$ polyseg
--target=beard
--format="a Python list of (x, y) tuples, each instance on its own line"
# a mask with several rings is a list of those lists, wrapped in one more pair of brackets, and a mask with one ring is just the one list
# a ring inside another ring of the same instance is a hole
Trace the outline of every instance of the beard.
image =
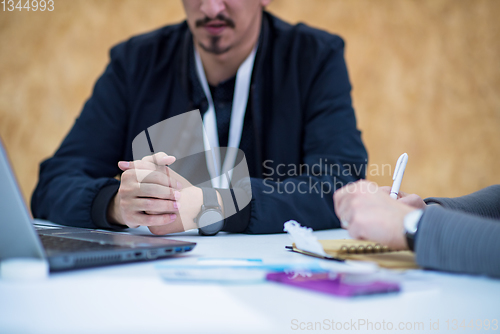
[(209, 42), (208, 45), (206, 45), (200, 42), (198, 43), (201, 48), (205, 51), (212, 54), (219, 55), (227, 52), (231, 49), (231, 45), (224, 48), (220, 46), (220, 41), (221, 37), (219, 36), (214, 36), (212, 37), (211, 37)]
[[(201, 48), (206, 52), (218, 55), (222, 54), (230, 50), (232, 46), (228, 46), (223, 49), (220, 45), (221, 36), (212, 36), (209, 41), (207, 45), (200, 42), (198, 43)], [(216, 20), (224, 22), (227, 27), (234, 29), (235, 27), (235, 22), (230, 18), (222, 14), (218, 14), (215, 18), (203, 17), (205, 18), (200, 19), (195, 22), (195, 27), (198, 28), (208, 25), (212, 21)]]

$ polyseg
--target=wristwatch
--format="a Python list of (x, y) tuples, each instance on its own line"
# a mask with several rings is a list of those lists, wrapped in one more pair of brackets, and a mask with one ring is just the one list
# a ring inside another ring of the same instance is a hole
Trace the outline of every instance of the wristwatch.
[(196, 218), (195, 221), (199, 229), (199, 234), (205, 236), (212, 236), (217, 234), (223, 228), (224, 224), (224, 219), (221, 208), (218, 201), (217, 195), (217, 191), (212, 188), (202, 188), (203, 198), (203, 204), (201, 208), (200, 212)]
[(420, 210), (415, 210), (405, 215), (404, 220), (404, 228), (406, 240), (408, 245), (409, 249), (413, 251), (414, 249), (415, 240), (415, 236), (418, 230), (418, 225), (420, 221), (420, 219), (423, 213), (423, 209), (418, 209)]

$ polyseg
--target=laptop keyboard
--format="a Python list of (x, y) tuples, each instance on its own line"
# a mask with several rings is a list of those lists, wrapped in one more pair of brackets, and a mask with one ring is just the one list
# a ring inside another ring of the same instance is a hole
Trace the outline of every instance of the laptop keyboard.
[(66, 238), (62, 237), (46, 235), (39, 234), (39, 237), (45, 249), (47, 249), (68, 252), (74, 252), (104, 250), (115, 250), (119, 248), (129, 248), (122, 246), (107, 244), (101, 244), (101, 243), (82, 240)]

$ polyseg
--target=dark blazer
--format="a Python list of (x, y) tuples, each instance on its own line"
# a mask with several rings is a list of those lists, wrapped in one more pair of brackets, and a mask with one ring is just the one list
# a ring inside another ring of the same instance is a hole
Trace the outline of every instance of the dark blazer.
[[(252, 80), (248, 110), (252, 116), (254, 148), (251, 175), (252, 201), (248, 207), (226, 220), (225, 231), (252, 233), (281, 233), (285, 221), (293, 219), (314, 229), (339, 228), (339, 221), (334, 213), (331, 195), (335, 189), (364, 177), (367, 160), (367, 154), (356, 126), (356, 120), (350, 97), (351, 87), (343, 54), (344, 44), (340, 37), (300, 24), (292, 26), (265, 12)], [(192, 35), (184, 22), (135, 37), (114, 47), (110, 53), (110, 63), (96, 83), (92, 96), (86, 103), (80, 116), (54, 156), (41, 164), (39, 181), (32, 198), (31, 206), (34, 217), (47, 219), (57, 223), (88, 228), (119, 228), (106, 220), (107, 206), (119, 187), (119, 180), (113, 178), (121, 173), (116, 164), (120, 160), (133, 160), (131, 143), (136, 136), (149, 127), (172, 116), (192, 110), (193, 104), (188, 81), (188, 61), (192, 47)]]

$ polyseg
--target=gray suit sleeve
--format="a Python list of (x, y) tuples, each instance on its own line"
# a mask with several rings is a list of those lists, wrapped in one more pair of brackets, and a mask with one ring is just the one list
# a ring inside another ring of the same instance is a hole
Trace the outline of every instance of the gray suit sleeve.
[(420, 221), (415, 244), (416, 261), (421, 267), (454, 272), (459, 272), (500, 277), (500, 221), (448, 209), (436, 205), (426, 208)]
[(446, 208), (460, 211), (494, 219), (500, 219), (500, 185), (494, 185), (471, 194), (456, 198), (428, 198), (424, 200), (428, 204), (438, 204)]

